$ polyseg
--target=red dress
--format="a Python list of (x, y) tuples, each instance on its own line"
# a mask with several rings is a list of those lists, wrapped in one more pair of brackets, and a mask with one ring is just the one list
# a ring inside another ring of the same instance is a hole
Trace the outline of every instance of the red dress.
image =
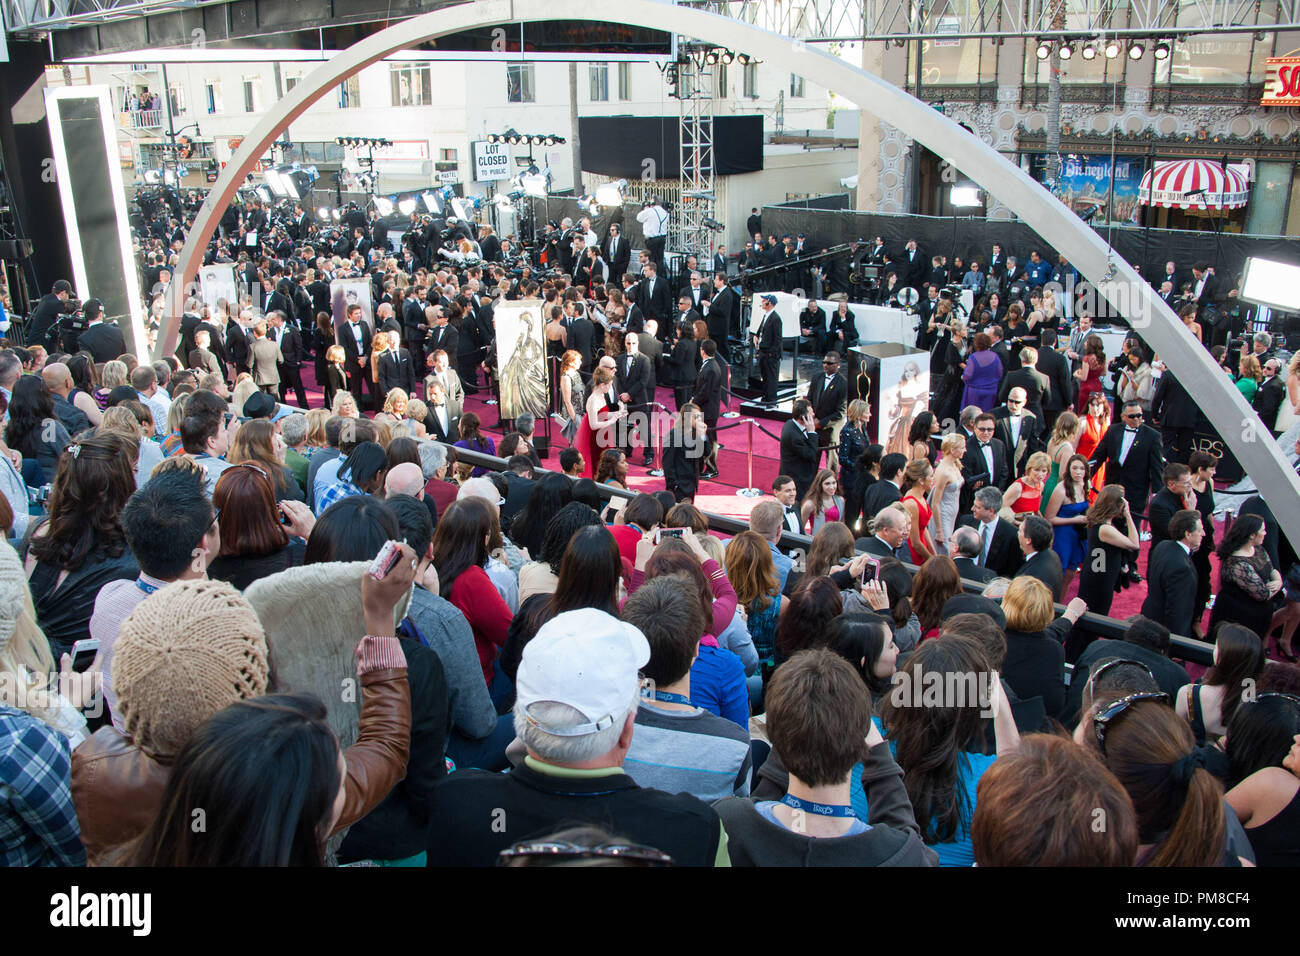
[[(1090, 415), (1083, 415), (1084, 429), (1077, 444), (1076, 453), (1090, 460), (1104, 435), (1108, 425), (1102, 421)], [(1093, 488), (1098, 492), (1104, 487), (1106, 466), (1104, 463), (1094, 476), (1091, 483)]]
[[(589, 422), (589, 417), (584, 409), (574, 444), (584, 456), (583, 477), (593, 478), (599, 459), (605, 449), (618, 447), (612, 442), (611, 428), (592, 429)], [(598, 421), (604, 422), (613, 413), (606, 407), (598, 411)]]
[(1042, 492), (1042, 487), (1032, 487), (1024, 483), (1020, 478), (1022, 491), (1019, 497), (1011, 506), (1011, 511), (1016, 514), (1023, 513), (1038, 513), (1040, 509)]
[[(918, 508), (919, 524), (923, 535), (930, 525), (932, 518), (932, 511), (924, 500), (913, 495), (909, 494), (902, 499), (903, 501), (912, 500)], [(922, 553), (918, 553), (912, 545), (909, 534), (908, 547), (913, 563), (921, 566), (929, 556)]]
[(1082, 362), (1088, 373), (1086, 379), (1080, 383), (1078, 394), (1076, 400), (1076, 411), (1081, 415), (1086, 414), (1089, 401), (1094, 393), (1103, 391), (1102, 376), (1104, 369), (1101, 363), (1091, 354), (1083, 356)]

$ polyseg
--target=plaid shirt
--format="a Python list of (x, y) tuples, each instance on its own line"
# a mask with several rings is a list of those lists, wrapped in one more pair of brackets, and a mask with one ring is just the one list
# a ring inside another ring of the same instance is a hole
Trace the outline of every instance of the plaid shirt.
[(86, 858), (70, 790), (70, 749), (67, 739), (34, 717), (13, 708), (0, 707), (0, 867), (51, 865), (85, 866)]
[(365, 495), (364, 491), (346, 478), (341, 478), (325, 488), (322, 494), (317, 497), (316, 504), (316, 516), (319, 517), (332, 503), (347, 497)]

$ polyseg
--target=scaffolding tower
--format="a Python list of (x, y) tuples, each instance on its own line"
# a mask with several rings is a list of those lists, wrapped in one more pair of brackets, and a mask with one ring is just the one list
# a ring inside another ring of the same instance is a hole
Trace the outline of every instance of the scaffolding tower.
[(684, 37), (678, 37), (677, 94), (679, 99), (680, 203), (676, 209), (670, 235), (672, 251), (687, 255), (693, 254), (702, 258), (711, 251), (712, 230), (709, 225), (715, 221), (716, 196), (714, 190), (714, 122), (715, 82), (713, 65), (707, 62), (699, 45)]

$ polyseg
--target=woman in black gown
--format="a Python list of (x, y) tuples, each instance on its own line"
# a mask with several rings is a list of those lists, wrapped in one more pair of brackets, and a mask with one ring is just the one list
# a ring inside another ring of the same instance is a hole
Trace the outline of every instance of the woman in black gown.
[[(1087, 511), (1088, 551), (1080, 571), (1078, 597), (1086, 602), (1090, 611), (1108, 616), (1128, 552), (1139, 548), (1139, 536), (1121, 485), (1106, 485)], [(1067, 659), (1074, 661), (1090, 639), (1076, 629), (1067, 643)]]
[(1248, 628), (1266, 642), (1271, 628), (1274, 608), (1272, 600), (1282, 587), (1282, 576), (1273, 568), (1264, 545), (1266, 531), (1263, 520), (1257, 515), (1242, 515), (1235, 521), (1218, 550), (1220, 561), (1220, 588), (1210, 619), (1211, 640), (1219, 622), (1233, 622)]

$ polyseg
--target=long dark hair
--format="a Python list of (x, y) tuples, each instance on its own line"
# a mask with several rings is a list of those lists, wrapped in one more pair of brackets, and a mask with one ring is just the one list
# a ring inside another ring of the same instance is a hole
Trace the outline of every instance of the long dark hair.
[[(896, 747), (896, 760), (904, 772), (904, 783), (925, 844), (950, 842), (969, 826), (974, 794), (970, 794), (960, 764), (966, 749), (982, 750), (983, 726), (979, 696), (954, 693), (950, 700), (948, 694), (967, 686), (972, 676), (988, 675), (990, 668), (983, 648), (973, 639), (950, 634), (941, 639), (924, 642), (912, 653), (903, 669), (904, 682), (911, 692), (886, 695), (881, 716)], [(944, 690), (942, 703), (938, 706), (928, 695), (922, 704), (922, 673), (942, 675), (945, 680), (933, 682)]]
[(1244, 546), (1252, 537), (1265, 527), (1265, 522), (1260, 516), (1251, 514), (1239, 516), (1225, 535), (1216, 552), (1221, 561), (1226, 560), (1237, 550)]
[(508, 528), (511, 538), (518, 547), (527, 549), (531, 555), (537, 556), (541, 552), (550, 521), (573, 500), (573, 483), (567, 476), (557, 473), (548, 473), (540, 478), (531, 490), (527, 503), (514, 517)]
[(608, 529), (600, 523), (581, 528), (571, 536), (559, 565), (557, 587), (548, 604), (547, 618), (571, 610), (590, 608), (604, 611), (615, 617), (619, 615), (617, 598), (622, 569), (621, 557), (617, 542)]
[(304, 565), (327, 562), (371, 561), (386, 542), (400, 537), (400, 527), (395, 514), (383, 501), (366, 496), (350, 496), (337, 501), (324, 511), (313, 527), (307, 542), (303, 560)]
[(78, 570), (92, 551), (100, 550), (112, 557), (120, 557), (128, 547), (120, 519), (122, 509), (135, 490), (134, 464), (137, 448), (134, 443), (120, 434), (102, 431), (73, 443), (77, 453), (65, 452), (60, 458), (49, 502), (48, 533), (33, 539), (29, 552), (38, 560), (68, 571)]
[(56, 422), (53, 396), (40, 375), (21, 375), (14, 385), (8, 407), (9, 421), (5, 431), (5, 442), (9, 447), (19, 451), (25, 456), (35, 458), (41, 445), (48, 443), (40, 437), (45, 422)]
[(919, 413), (913, 421), (908, 433), (908, 446), (921, 442), (929, 443), (931, 439), (931, 431), (936, 417), (929, 410)]
[(339, 466), (338, 473), (340, 480), (345, 477), (368, 494), (373, 493), (381, 487), (387, 471), (387, 454), (382, 445), (372, 441), (364, 441), (357, 444), (351, 453), (347, 455)]
[(459, 575), (472, 567), (482, 567), (488, 559), (487, 539), (491, 532), (492, 526), (487, 502), (474, 496), (453, 501), (440, 517), (433, 536), (432, 545), (434, 554), (433, 563), (439, 577), (440, 597), (449, 598), (454, 584)]
[[(541, 547), (537, 554), (536, 560), (548, 564), (553, 574), (559, 575), (563, 558), (574, 535), (583, 527), (602, 525), (599, 515), (590, 507), (580, 502), (570, 502), (558, 511), (548, 522)], [(522, 543), (516, 539), (516, 544)]]
[(832, 651), (849, 662), (859, 674), (871, 694), (873, 705), (878, 704), (890, 691), (892, 683), (891, 679), (881, 679), (875, 675), (874, 668), (892, 637), (892, 632), (887, 623), (878, 615), (863, 613), (844, 613), (832, 620), (825, 630), (826, 645)]
[(1224, 747), (1229, 760), (1229, 771), (1226, 783), (1227, 788), (1235, 786), (1247, 777), (1265, 767), (1280, 767), (1293, 744), (1295, 735), (1300, 734), (1300, 699), (1290, 695), (1268, 696), (1262, 694), (1253, 701), (1242, 701), (1236, 709), (1230, 722), (1225, 721), (1227, 732), (1224, 738)]
[(816, 577), (804, 580), (788, 599), (788, 607), (779, 619), (775, 638), (777, 650), (783, 658), (788, 658), (799, 651), (824, 645), (826, 631), (831, 621), (843, 611), (842, 594), (829, 577)]
[(1222, 687), (1221, 722), (1226, 727), (1236, 712), (1245, 694), (1255, 688), (1266, 664), (1264, 644), (1253, 631), (1239, 624), (1220, 622), (1214, 637), (1218, 653), (1218, 661), (1203, 676), (1203, 685)]
[[(324, 866), (323, 844), (340, 784), (338, 742), (328, 725), (325, 707), (314, 695), (268, 695), (227, 706), (199, 727), (177, 756), (167, 780), (156, 818), (140, 839), (129, 861), (136, 866)], [(192, 824), (200, 813), (206, 827), (197, 831)]]

